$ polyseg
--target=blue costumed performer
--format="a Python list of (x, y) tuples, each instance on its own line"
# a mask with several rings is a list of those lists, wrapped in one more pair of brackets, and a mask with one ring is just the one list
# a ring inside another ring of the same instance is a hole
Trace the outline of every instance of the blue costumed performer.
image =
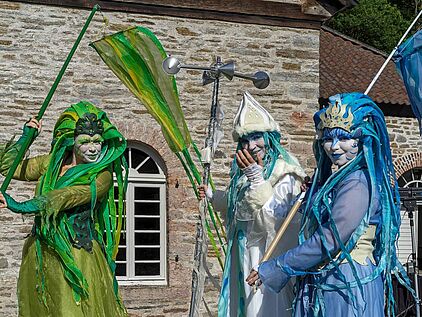
[[(249, 285), (262, 282), (264, 286), (276, 292), (281, 292), (292, 276), (300, 276), (297, 282), (297, 293), (293, 311), (293, 316), (356, 316), (365, 317), (384, 316), (385, 305), (387, 315), (393, 314), (394, 302), (392, 290), (392, 274), (396, 275), (400, 281), (408, 287), (409, 282), (401, 265), (397, 260), (395, 243), (398, 236), (400, 221), (398, 188), (393, 167), (388, 136), (383, 113), (369, 97), (360, 93), (346, 93), (329, 97), (329, 105), (316, 113), (314, 119), (317, 137), (314, 147), (317, 164), (317, 168), (303, 214), (298, 246), (260, 265), (257, 272), (253, 271), (248, 278)], [(333, 172), (333, 163), (338, 169)]]

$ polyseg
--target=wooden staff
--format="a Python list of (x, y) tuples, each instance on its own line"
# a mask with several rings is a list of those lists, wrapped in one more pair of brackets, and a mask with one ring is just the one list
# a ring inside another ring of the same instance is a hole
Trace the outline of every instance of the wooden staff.
[[(263, 262), (268, 261), (272, 255), (276, 247), (284, 234), (286, 230), (293, 218), (296, 214), (304, 198), (306, 192), (302, 192), (290, 210), (287, 216), (282, 225), (278, 231), (275, 237), (266, 251), (262, 259), (260, 260), (259, 265)], [(259, 277), (258, 280), (256, 280), (254, 285), (252, 285), (254, 295), (257, 291), (258, 287), (261, 283), (257, 284)], [(255, 271), (256, 273), (256, 269), (252, 269), (250, 274)]]
[(302, 202), (306, 192), (302, 192), (292, 207), (282, 225), (278, 231), (275, 237), (266, 251), (263, 257), (260, 262), (261, 263), (265, 261), (268, 261), (272, 255), (276, 247), (284, 234), (286, 230), (293, 218), (296, 214)]

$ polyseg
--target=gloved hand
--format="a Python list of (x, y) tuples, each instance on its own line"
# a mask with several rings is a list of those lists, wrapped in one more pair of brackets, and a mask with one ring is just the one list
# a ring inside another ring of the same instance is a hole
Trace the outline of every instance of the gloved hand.
[(42, 127), (42, 121), (43, 120), (39, 121), (34, 117), (33, 117), (25, 123), (23, 127), (23, 132), (21, 138), (22, 139), (27, 137), (30, 131), (30, 128), (32, 128), (36, 130), (34, 137), (36, 137), (41, 133)]
[(248, 166), (243, 169), (242, 170), (250, 182), (251, 183), (251, 187), (254, 187), (259, 185), (265, 182), (262, 172), (263, 171), (263, 167), (259, 165), (255, 162)]
[(18, 202), (9, 195), (4, 192), (0, 192), (0, 208), (7, 208), (13, 212), (17, 213), (26, 214), (33, 214), (38, 213), (42, 210), (45, 209), (46, 203), (45, 197), (39, 196), (24, 202)]

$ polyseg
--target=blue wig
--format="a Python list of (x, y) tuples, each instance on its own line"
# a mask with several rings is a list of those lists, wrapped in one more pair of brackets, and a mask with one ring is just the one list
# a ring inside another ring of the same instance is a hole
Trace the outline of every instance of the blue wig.
[[(334, 269), (338, 273), (341, 283), (334, 285), (320, 284), (316, 283), (315, 287), (322, 290), (335, 290), (344, 289), (349, 293), (356, 309), (357, 302), (351, 292), (351, 288), (356, 287), (363, 291), (362, 286), (382, 276), (385, 286), (388, 315), (394, 314), (394, 301), (392, 285), (392, 273), (413, 293), (409, 286), (410, 282), (397, 258), (395, 243), (399, 235), (400, 217), (400, 201), (397, 182), (393, 167), (389, 139), (383, 113), (369, 97), (360, 93), (345, 93), (330, 97), (330, 106), (322, 109), (314, 115), (315, 128), (319, 137), (315, 142), (314, 149), (317, 166), (309, 196), (315, 198), (307, 200), (298, 242), (306, 241), (305, 233), (319, 233), (325, 253), (329, 256), (330, 261), (321, 270), (313, 272), (306, 272), (306, 274), (320, 274)], [(335, 187), (351, 173), (362, 168), (368, 169), (370, 190), (369, 197), (370, 205), (363, 219), (346, 243), (342, 243), (335, 223), (331, 216), (332, 203), (329, 199)], [(381, 221), (376, 233), (374, 249), (374, 255), (377, 265), (372, 274), (363, 278), (359, 278), (353, 261), (350, 254), (353, 248), (368, 226), (370, 214), (377, 194), (381, 205)], [(349, 137), (359, 140), (359, 151), (355, 159), (351, 161), (333, 174), (331, 169), (332, 163), (322, 147), (322, 136), (325, 129), (333, 129), (340, 128), (346, 131)], [(336, 257), (330, 254), (328, 245), (325, 238), (320, 229), (323, 217), (327, 217), (331, 228), (337, 242), (340, 247), (340, 254)], [(346, 260), (350, 264), (355, 278), (352, 282), (347, 283), (338, 266)], [(322, 298), (317, 298), (317, 305), (324, 312), (324, 304)], [(296, 276), (304, 272), (290, 272)]]

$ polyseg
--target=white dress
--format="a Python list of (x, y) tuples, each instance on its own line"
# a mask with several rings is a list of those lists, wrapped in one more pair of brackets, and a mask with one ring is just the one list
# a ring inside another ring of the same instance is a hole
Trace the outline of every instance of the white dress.
[[(228, 253), (225, 264), (219, 301), (219, 317), (229, 316), (234, 317), (242, 316), (255, 317), (277, 317), (290, 315), (294, 295), (293, 291), (294, 283), (293, 279), (278, 295), (262, 286), (255, 292), (245, 281), (252, 268), (256, 268), (285, 218), (284, 217), (293, 204), (296, 196), (300, 191), (301, 181), (305, 174), (298, 165), (290, 165), (280, 159), (276, 162), (273, 172), (267, 181), (255, 187), (251, 187), (245, 176), (241, 177), (238, 182), (239, 193), (231, 228), (228, 228)], [(300, 224), (300, 217), (295, 217), (289, 226), (272, 257), (274, 257), (297, 245), (298, 232)], [(224, 201), (219, 192), (214, 195), (214, 201), (219, 202)], [(217, 210), (225, 207), (214, 204)]]

